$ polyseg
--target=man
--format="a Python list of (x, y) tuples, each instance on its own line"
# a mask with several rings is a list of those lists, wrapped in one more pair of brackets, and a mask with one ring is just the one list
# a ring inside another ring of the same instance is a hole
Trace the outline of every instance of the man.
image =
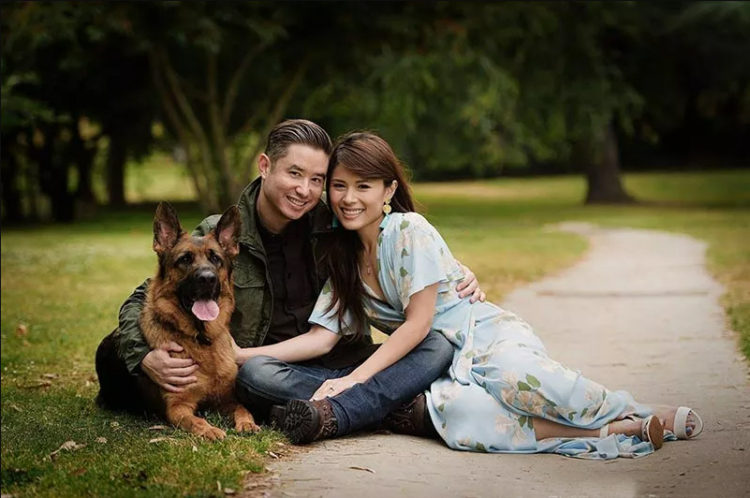
[[(282, 122), (270, 132), (265, 151), (259, 158), (260, 177), (245, 188), (238, 203), (242, 219), (240, 251), (233, 264), (236, 305), (230, 328), (237, 347), (238, 362), (241, 366), (237, 381), (238, 397), (262, 420), (272, 412), (271, 407), (293, 399), (309, 399), (325, 380), (347, 375), (377, 348), (368, 336), (357, 342), (338, 342), (329, 352), (315, 360), (294, 364), (295, 353), (315, 331), (311, 331), (307, 321), (326, 278), (322, 262), (332, 230), (330, 212), (321, 201), (332, 144), (327, 132), (311, 121), (295, 119)], [(441, 334), (431, 333), (420, 345), (400, 361), (363, 384), (359, 384), (330, 399), (332, 412), (320, 414), (320, 430), (307, 439), (339, 436), (381, 421), (391, 412), (389, 427), (400, 432), (424, 433), (425, 412), (423, 396), (415, 398), (446, 370), (452, 358), (453, 348)], [(167, 391), (179, 392), (194, 382), (198, 365), (189, 359), (171, 358), (170, 353), (182, 350), (176, 343), (152, 351), (142, 336), (138, 323), (148, 284), (146, 280), (121, 307), (118, 329), (99, 345), (96, 361), (101, 388), (98, 401), (105, 406), (124, 408), (120, 400), (130, 393), (145, 400), (155, 398), (156, 384)], [(470, 271), (458, 288), (463, 296), (483, 297)], [(285, 361), (252, 354), (253, 348), (277, 343), (276, 350)], [(195, 229), (198, 236), (207, 233), (218, 221), (219, 216), (210, 216)], [(277, 407), (272, 414), (275, 424), (283, 426), (284, 408)]]

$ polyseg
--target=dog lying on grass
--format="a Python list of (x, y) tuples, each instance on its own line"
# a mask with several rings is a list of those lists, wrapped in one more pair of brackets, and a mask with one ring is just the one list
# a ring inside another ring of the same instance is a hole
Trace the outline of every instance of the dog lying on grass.
[(233, 287), (231, 275), (233, 259), (239, 251), (237, 238), (240, 228), (240, 216), (237, 206), (230, 207), (222, 216), (215, 229), (203, 237), (192, 236), (182, 230), (175, 210), (167, 203), (160, 203), (155, 214), (153, 247), (158, 256), (158, 272), (149, 285), (145, 306), (140, 318), (140, 326), (149, 345), (155, 349), (171, 341), (178, 343), (184, 350), (175, 356), (193, 359), (200, 366), (194, 374), (198, 380), (177, 394), (160, 389), (164, 402), (166, 419), (171, 423), (194, 434), (213, 440), (225, 438), (225, 431), (213, 426), (195, 414), (197, 409), (207, 406), (215, 407), (224, 413), (233, 413), (236, 430), (256, 432), (260, 429), (247, 409), (237, 401), (234, 393), (237, 370), (229, 324), (234, 307)]

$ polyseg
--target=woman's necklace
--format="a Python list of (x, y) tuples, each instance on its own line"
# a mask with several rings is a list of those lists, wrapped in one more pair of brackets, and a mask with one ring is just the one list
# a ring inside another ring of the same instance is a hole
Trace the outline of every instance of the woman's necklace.
[(368, 255), (366, 250), (363, 250), (362, 255), (363, 262), (365, 267), (365, 272), (368, 276), (372, 275), (372, 271), (371, 256)]

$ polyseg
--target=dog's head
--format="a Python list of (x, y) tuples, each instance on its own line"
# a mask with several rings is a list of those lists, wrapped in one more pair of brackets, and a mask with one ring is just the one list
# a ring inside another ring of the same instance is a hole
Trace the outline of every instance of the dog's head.
[(154, 220), (154, 235), (153, 248), (159, 259), (158, 277), (167, 285), (175, 289), (181, 306), (201, 321), (213, 321), (219, 316), (219, 297), (231, 294), (231, 279), (232, 259), (240, 252), (237, 239), (240, 229), (240, 217), (238, 208), (233, 206), (226, 210), (213, 230), (203, 237), (192, 236), (182, 230), (174, 208), (169, 203), (161, 202), (157, 208)]

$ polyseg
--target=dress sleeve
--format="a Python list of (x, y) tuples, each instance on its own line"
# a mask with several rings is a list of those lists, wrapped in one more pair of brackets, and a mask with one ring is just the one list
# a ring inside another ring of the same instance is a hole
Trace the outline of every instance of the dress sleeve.
[(396, 238), (395, 253), (395, 269), (398, 282), (399, 295), (404, 311), (408, 306), (411, 296), (431, 285), (437, 283), (441, 283), (439, 292), (447, 291), (451, 282), (463, 279), (463, 273), (443, 239), (434, 227), (422, 216), (411, 212), (401, 220)]
[[(352, 321), (348, 312), (346, 312), (341, 324), (338, 318), (337, 312), (338, 308), (338, 301), (329, 312), (328, 310), (333, 298), (333, 292), (330, 278), (323, 287), (316, 302), (315, 306), (308, 321), (313, 325), (319, 325), (329, 330), (334, 333), (345, 336), (354, 335), (357, 331), (349, 325)], [(361, 331), (363, 335), (369, 335), (369, 327), (365, 327), (366, 330)]]

